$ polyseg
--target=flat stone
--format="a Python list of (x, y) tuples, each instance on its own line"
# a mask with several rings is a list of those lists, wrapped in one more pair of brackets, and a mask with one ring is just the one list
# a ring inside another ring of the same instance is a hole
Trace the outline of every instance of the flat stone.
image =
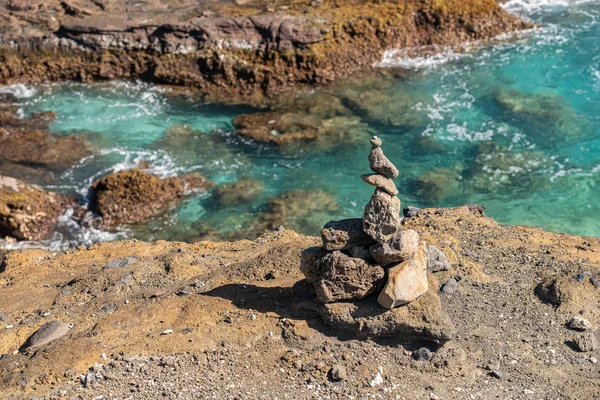
[(393, 267), (388, 270), (388, 280), (386, 285), (378, 297), (378, 301), (381, 306), (388, 309), (407, 304), (415, 300), (422, 295), (427, 292), (428, 288), (426, 256), (426, 244), (422, 241), (419, 246), (418, 250), (413, 257)]
[(365, 174), (361, 175), (361, 179), (365, 182), (369, 184), (385, 191), (392, 196), (396, 196), (399, 192), (396, 186), (392, 180), (382, 175), (378, 174)]
[(389, 241), (400, 228), (400, 200), (397, 196), (392, 196), (380, 189), (376, 189), (368, 204), (365, 207), (363, 218), (363, 229), (371, 238), (380, 243)]
[(582, 334), (574, 339), (574, 344), (577, 350), (581, 352), (590, 352), (596, 350), (598, 347), (598, 343), (596, 338), (593, 332), (587, 332)]
[(441, 308), (440, 298), (437, 294), (437, 282), (434, 277), (429, 275), (430, 285), (436, 289), (430, 290), (413, 302), (405, 306), (387, 310), (382, 309), (373, 295), (362, 300), (319, 304), (318, 310), (324, 322), (336, 329), (344, 330), (365, 338), (384, 337), (392, 338), (400, 342), (412, 340), (423, 340), (437, 342), (444, 342), (453, 338), (455, 334), (455, 328), (450, 319)]
[(568, 327), (571, 329), (575, 330), (582, 331), (592, 330), (592, 324), (587, 320), (582, 317), (578, 316), (574, 316), (568, 323)]
[(383, 266), (407, 260), (415, 254), (418, 249), (419, 243), (419, 236), (417, 232), (413, 230), (398, 231), (389, 242), (374, 245), (369, 248), (372, 257), (378, 264)]
[(355, 246), (360, 247), (367, 247), (375, 243), (371, 237), (364, 232), (362, 219), (357, 218), (338, 221), (331, 221), (326, 224), (321, 232), (321, 237), (323, 241), (323, 247), (327, 250), (348, 250)]
[(32, 348), (41, 346), (64, 336), (68, 333), (70, 329), (69, 324), (64, 323), (54, 320), (56, 321), (51, 321), (44, 324), (31, 336), (23, 347), (26, 348)]
[(390, 160), (385, 156), (381, 147), (373, 147), (370, 153), (368, 158), (370, 165), (371, 170), (377, 173), (385, 176), (392, 179), (396, 178), (399, 174), (398, 170)]
[(303, 253), (301, 265), (301, 269), (307, 280), (313, 284), (317, 298), (323, 303), (352, 299), (361, 299), (374, 292), (381, 290), (385, 281), (385, 272), (382, 267), (371, 264), (361, 259), (350, 257), (339, 251), (322, 253), (309, 248)]
[(122, 258), (110, 261), (105, 266), (106, 269), (119, 269), (126, 268), (134, 262), (137, 261), (136, 258), (132, 257), (125, 257), (127, 258)]
[(435, 272), (446, 271), (450, 269), (451, 265), (447, 259), (444, 252), (434, 246), (427, 246), (427, 269), (431, 272)]

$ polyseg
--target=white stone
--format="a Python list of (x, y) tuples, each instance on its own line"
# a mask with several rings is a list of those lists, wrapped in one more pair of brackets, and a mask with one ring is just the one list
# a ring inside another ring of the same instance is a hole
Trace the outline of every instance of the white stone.
[(381, 306), (388, 309), (407, 304), (413, 301), (428, 291), (426, 248), (426, 243), (421, 240), (418, 250), (412, 258), (390, 268), (388, 272), (388, 280), (386, 285), (378, 297), (378, 301)]

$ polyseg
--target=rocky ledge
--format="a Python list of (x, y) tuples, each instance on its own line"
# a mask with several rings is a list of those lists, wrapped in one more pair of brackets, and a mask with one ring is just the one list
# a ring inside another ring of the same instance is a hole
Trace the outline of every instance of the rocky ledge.
[(381, 59), (385, 50), (458, 45), (466, 41), (485, 40), (499, 34), (530, 27), (529, 23), (505, 12), (495, 0), (409, 0), (400, 2), (357, 0), (315, 0), (311, 2), (290, 1), (283, 4), (260, 0), (214, 2), (189, 0), (166, 2), (155, 0), (128, 2), (109, 0), (4, 1), (0, 3), (0, 84), (68, 80), (85, 81), (134, 78), (198, 89), (203, 93), (221, 99), (242, 94), (245, 102), (260, 102), (257, 94), (305, 84), (320, 84), (369, 68)]
[[(378, 304), (376, 292), (364, 299), (321, 304), (315, 301), (299, 268), (303, 249), (322, 245), (322, 239), (302, 236), (288, 230), (271, 232), (254, 241), (182, 243), (125, 241), (99, 244), (86, 249), (64, 252), (33, 250), (9, 252), (0, 263), (0, 388), (3, 398), (152, 397), (282, 398), (291, 391), (296, 398), (367, 396), (462, 399), (485, 393), (485, 398), (547, 398), (583, 399), (598, 396), (598, 350), (595, 330), (600, 322), (600, 240), (551, 233), (524, 227), (502, 227), (475, 206), (448, 209), (408, 210), (401, 229), (415, 231), (423, 241), (442, 252), (430, 252), (429, 291), (407, 306), (393, 309), (415, 316), (402, 322), (432, 326), (432, 316), (441, 316), (456, 328), (451, 340), (422, 342), (418, 338), (431, 338), (427, 330), (396, 331), (392, 336), (377, 336), (378, 332), (394, 326), (399, 319), (384, 317), (388, 312)], [(322, 319), (323, 307), (327, 306), (328, 319)]]

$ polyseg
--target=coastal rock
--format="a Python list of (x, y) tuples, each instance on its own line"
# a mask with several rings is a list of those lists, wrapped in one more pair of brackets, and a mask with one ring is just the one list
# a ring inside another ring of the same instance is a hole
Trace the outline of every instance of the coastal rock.
[(383, 190), (392, 196), (396, 196), (399, 192), (396, 186), (392, 180), (382, 175), (376, 174), (366, 174), (361, 176), (361, 179), (365, 182), (371, 185)]
[(92, 186), (92, 207), (103, 219), (102, 223), (106, 227), (115, 227), (122, 224), (129, 224), (138, 223), (162, 213), (171, 205), (193, 193), (210, 189), (215, 184), (198, 173), (193, 173), (175, 177), (171, 177), (162, 179), (149, 173), (135, 169), (110, 174), (96, 181)]
[(45, 191), (36, 186), (28, 184), (10, 177), (0, 176), (0, 237), (8, 236), (20, 240), (42, 240), (54, 229), (60, 216), (70, 207), (76, 207), (75, 201), (65, 196), (52, 192)]
[(451, 265), (447, 259), (445, 253), (441, 251), (441, 250), (434, 246), (431, 245), (427, 247), (426, 253), (427, 257), (427, 267), (428, 271), (433, 272), (438, 272), (450, 270)]
[[(398, 341), (419, 340), (425, 340), (437, 342), (444, 342), (453, 338), (455, 334), (455, 327), (441, 308), (440, 300), (435, 290), (430, 290), (406, 306), (383, 311), (374, 297), (369, 297), (363, 300), (320, 304), (318, 310), (324, 322), (335, 328), (351, 332), (361, 337), (391, 337)], [(437, 287), (436, 279), (431, 277), (431, 285)]]
[(424, 172), (414, 179), (409, 180), (409, 184), (414, 192), (423, 202), (430, 203), (435, 203), (450, 196), (458, 190), (459, 173), (453, 170), (446, 168), (437, 168), (433, 170)]
[(216, 188), (214, 192), (216, 201), (222, 206), (226, 207), (250, 201), (255, 199), (259, 196), (263, 189), (262, 184), (258, 180), (250, 178), (242, 178), (236, 182), (224, 184)]
[(399, 175), (399, 171), (389, 159), (385, 156), (381, 147), (373, 147), (370, 153), (368, 158), (370, 165), (371, 170), (375, 172), (391, 179), (395, 178)]
[(412, 258), (392, 267), (388, 271), (388, 280), (386, 285), (378, 297), (379, 304), (385, 308), (392, 308), (409, 303), (426, 293), (428, 289), (426, 253), (426, 244), (422, 241), (417, 252)]
[(385, 273), (382, 267), (370, 264), (361, 259), (350, 257), (339, 251), (329, 252), (323, 254), (316, 250), (303, 253), (301, 265), (301, 270), (309, 282), (313, 283), (317, 298), (324, 303), (350, 299), (361, 299), (383, 287), (385, 277)]
[(367, 247), (375, 243), (373, 239), (363, 231), (363, 223), (361, 218), (354, 218), (337, 221), (331, 221), (327, 223), (321, 231), (321, 237), (323, 241), (323, 247), (327, 250), (348, 250), (354, 247)]
[(29, 338), (25, 344), (21, 349), (33, 348), (38, 347), (60, 338), (64, 336), (69, 332), (70, 328), (69, 324), (63, 323), (59, 321), (55, 320), (56, 321), (51, 321), (44, 324), (31, 336)]
[(392, 263), (404, 261), (410, 258), (417, 252), (419, 245), (419, 236), (417, 232), (413, 230), (398, 231), (389, 242), (379, 243), (370, 247), (370, 253), (378, 264), (384, 266)]
[(363, 230), (373, 239), (378, 242), (388, 242), (398, 230), (400, 226), (400, 209), (401, 203), (399, 198), (391, 195), (380, 189), (376, 189), (368, 204), (365, 207), (363, 218)]

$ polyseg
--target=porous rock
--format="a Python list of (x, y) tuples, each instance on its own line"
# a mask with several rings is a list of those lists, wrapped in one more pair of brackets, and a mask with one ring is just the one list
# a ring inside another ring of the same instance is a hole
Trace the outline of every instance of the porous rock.
[[(406, 306), (387, 310), (382, 309), (373, 296), (360, 300), (349, 302), (342, 302), (319, 304), (318, 311), (325, 323), (337, 329), (348, 331), (362, 337), (392, 337), (399, 341), (408, 340), (425, 340), (437, 342), (444, 342), (453, 338), (455, 334), (455, 327), (441, 308), (440, 299), (435, 290), (429, 290), (425, 294)], [(429, 276), (431, 286), (437, 287), (437, 281), (433, 277)]]
[(313, 284), (317, 298), (324, 303), (350, 299), (361, 299), (372, 293), (381, 289), (385, 281), (385, 273), (382, 267), (371, 264), (361, 259), (350, 257), (339, 251), (329, 252), (324, 252), (317, 249), (311, 248), (303, 252), (301, 268), (307, 280)]
[(392, 196), (396, 196), (399, 192), (396, 186), (392, 180), (382, 175), (378, 174), (365, 174), (360, 177), (364, 182), (383, 190)]
[(370, 153), (368, 158), (370, 165), (371, 170), (377, 173), (385, 176), (391, 179), (396, 178), (399, 174), (398, 170), (389, 159), (385, 156), (381, 147), (373, 147)]
[(582, 317), (578, 316), (573, 316), (568, 323), (568, 327), (571, 329), (580, 331), (584, 331), (591, 330), (592, 326), (590, 322)]
[(40, 240), (45, 238), (56, 226), (59, 216), (63, 214), (67, 208), (76, 206), (75, 201), (63, 195), (43, 190), (36, 186), (8, 177), (0, 176), (0, 237), (8, 236), (20, 240)]
[(446, 271), (450, 269), (451, 265), (442, 251), (436, 247), (431, 245), (427, 247), (427, 269), (431, 272), (435, 272)]
[(379, 243), (370, 247), (370, 253), (377, 263), (384, 266), (392, 263), (404, 261), (408, 259), (414, 255), (418, 249), (419, 243), (419, 236), (417, 232), (413, 230), (398, 231), (389, 242)]
[(592, 332), (585, 332), (579, 336), (574, 339), (574, 344), (577, 350), (581, 352), (590, 352), (596, 350), (598, 347), (598, 343), (595, 334)]
[(321, 232), (321, 236), (323, 241), (323, 247), (328, 250), (348, 250), (355, 246), (360, 247), (367, 247), (375, 243), (372, 238), (363, 231), (363, 223), (361, 218), (354, 218), (337, 221), (331, 221), (325, 225)]
[(368, 204), (365, 207), (363, 218), (363, 230), (373, 239), (377, 242), (388, 242), (398, 230), (400, 226), (400, 200), (397, 196), (392, 196), (380, 189), (376, 189)]
[(110, 174), (96, 181), (92, 186), (92, 207), (103, 219), (102, 224), (107, 227), (113, 227), (123, 224), (129, 224), (138, 223), (162, 213), (171, 205), (189, 195), (196, 192), (210, 189), (215, 184), (198, 173), (192, 173), (176, 177), (161, 178), (138, 169), (133, 169)]

